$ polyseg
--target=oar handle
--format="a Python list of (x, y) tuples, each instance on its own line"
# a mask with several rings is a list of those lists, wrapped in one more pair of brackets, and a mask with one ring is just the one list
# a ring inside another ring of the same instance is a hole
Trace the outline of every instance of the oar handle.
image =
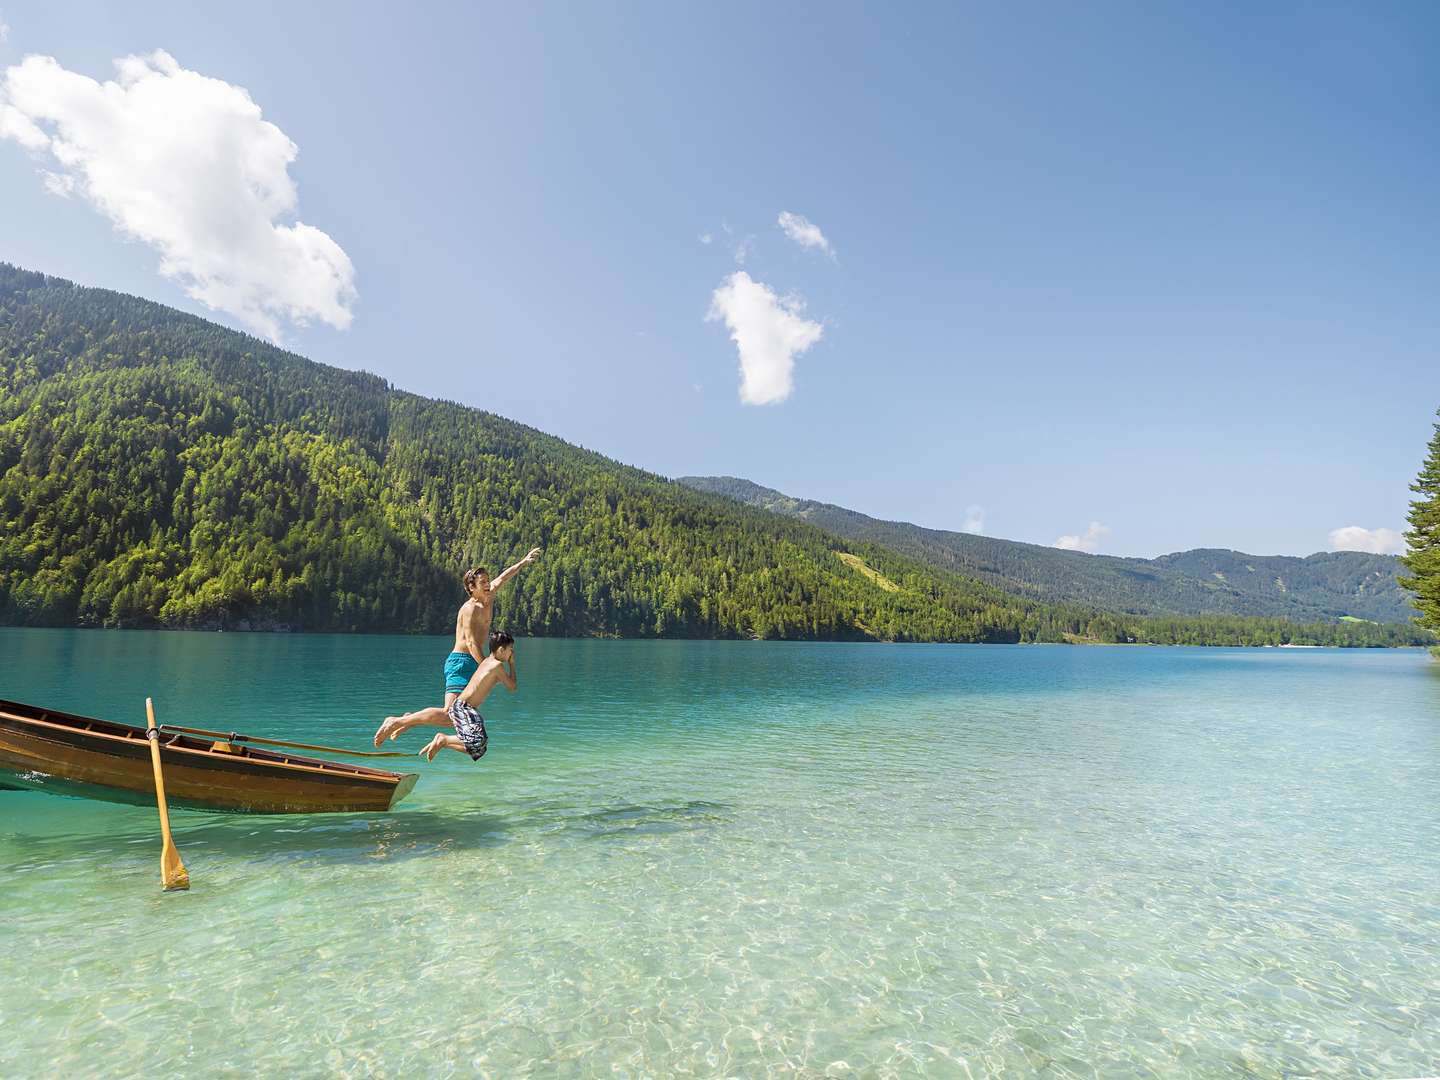
[(359, 757), (384, 758), (410, 757), (409, 752), (352, 750), (323, 745), (279, 740), (245, 735), (234, 732), (227, 733), (205, 729), (199, 729), (170, 724), (162, 725), (162, 730), (193, 735), (236, 743), (251, 743)]

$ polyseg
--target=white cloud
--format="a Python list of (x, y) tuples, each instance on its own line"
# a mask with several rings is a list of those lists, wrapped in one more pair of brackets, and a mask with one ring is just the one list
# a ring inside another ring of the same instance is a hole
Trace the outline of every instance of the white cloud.
[(75, 182), (73, 176), (46, 171), (42, 171), (43, 184), (47, 192), (58, 197), (67, 198), (74, 192)]
[(710, 232), (699, 234), (698, 239), (702, 245), (710, 245), (713, 240), (713, 236)]
[(966, 508), (964, 522), (961, 528), (962, 533), (983, 534), (985, 523), (985, 511), (983, 507), (972, 504)]
[(1334, 529), (1329, 534), (1329, 543), (1331, 550), (1346, 550), (1361, 551), (1382, 554), (1399, 554), (1404, 552), (1407, 547), (1402, 533), (1386, 528), (1368, 529), (1354, 525)]
[(25, 148), (33, 151), (45, 149), (49, 144), (49, 137), (25, 115), (17, 109), (7, 104), (4, 97), (0, 94), (0, 138), (8, 138), (20, 143)]
[(753, 281), (745, 271), (735, 271), (714, 292), (706, 321), (724, 320), (738, 349), (741, 372), (740, 398), (743, 403), (758, 405), (783, 402), (792, 393), (794, 359), (819, 341), (823, 333), (821, 324), (803, 317), (804, 303), (797, 297), (780, 297), (764, 283)]
[(8, 40), (10, 32), (10, 27), (4, 22), (3, 13), (0, 13), (0, 44), (5, 44)]
[(58, 163), (59, 172), (44, 172), (46, 189), (58, 194), (79, 193), (123, 232), (160, 252), (160, 274), (178, 282), (188, 295), (211, 308), (231, 314), (254, 332), (279, 341), (283, 322), (304, 326), (314, 318), (340, 329), (350, 326), (355, 296), (353, 264), (329, 235), (304, 222), (280, 223), (296, 211), (299, 196), (288, 170), (299, 149), (278, 127), (262, 118), (260, 108), (243, 88), (183, 68), (166, 52), (116, 60), (117, 78), (103, 83), (67, 70), (51, 57), (32, 56), (5, 70), (0, 87), (0, 135)]
[(788, 238), (806, 249), (819, 249), (834, 258), (834, 252), (828, 240), (823, 234), (820, 228), (803, 216), (782, 210), (776, 222)]
[(1111, 528), (1096, 521), (1092, 521), (1084, 533), (1080, 535), (1063, 535), (1056, 539), (1053, 546), (1063, 549), (1090, 552), (1096, 551), (1101, 541), (1111, 533)]

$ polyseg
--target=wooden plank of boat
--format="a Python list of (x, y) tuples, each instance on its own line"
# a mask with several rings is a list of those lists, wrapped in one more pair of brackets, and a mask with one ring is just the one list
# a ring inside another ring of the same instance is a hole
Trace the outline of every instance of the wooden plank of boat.
[[(376, 812), (391, 809), (412, 790), (419, 774), (401, 774), (368, 767), (265, 750), (252, 746), (164, 732), (160, 742), (167, 794), (172, 805), (198, 809), (248, 813)], [(153, 804), (156, 790), (145, 729), (0, 699), (0, 784), (118, 802)]]

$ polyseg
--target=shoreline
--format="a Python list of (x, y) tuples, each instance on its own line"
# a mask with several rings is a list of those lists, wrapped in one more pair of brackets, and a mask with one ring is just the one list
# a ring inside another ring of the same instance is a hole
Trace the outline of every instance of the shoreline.
[[(718, 637), (588, 635), (540, 635), (516, 634), (517, 639), (541, 640), (640, 642), (688, 642), (855, 645), (1022, 647), (1044, 646), (1065, 647), (1122, 647), (1233, 649), (1335, 649), (1351, 651), (1377, 650), (1426, 649), (1440, 662), (1440, 643), (1362, 644), (1258, 643), (1225, 642), (1209, 643), (1143, 641), (1108, 642), (1069, 634), (1064, 641), (902, 640), (867, 637), (846, 638)], [(162, 626), (148, 627), (32, 626), (20, 624), (0, 624), (0, 630), (103, 633), (224, 634), (362, 638), (449, 638), (452, 633), (393, 630), (310, 630), (289, 628), (179, 627)]]

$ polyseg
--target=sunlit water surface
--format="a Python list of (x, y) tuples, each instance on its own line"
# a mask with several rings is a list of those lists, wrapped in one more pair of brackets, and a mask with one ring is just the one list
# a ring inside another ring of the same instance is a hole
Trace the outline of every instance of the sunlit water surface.
[[(393, 814), (262, 818), (176, 813), (177, 839), (194, 881), (189, 894), (160, 894), (155, 811), (0, 791), (0, 1076), (761, 1076), (1410, 1076), (1440, 1072), (1440, 668), (1419, 652), (522, 641), (519, 693), (487, 704), (492, 749), (479, 765), (448, 751)], [(417, 638), (0, 630), (0, 696), (141, 724), (146, 694), (166, 721), (360, 747), (386, 712), (436, 701), (446, 641)]]

